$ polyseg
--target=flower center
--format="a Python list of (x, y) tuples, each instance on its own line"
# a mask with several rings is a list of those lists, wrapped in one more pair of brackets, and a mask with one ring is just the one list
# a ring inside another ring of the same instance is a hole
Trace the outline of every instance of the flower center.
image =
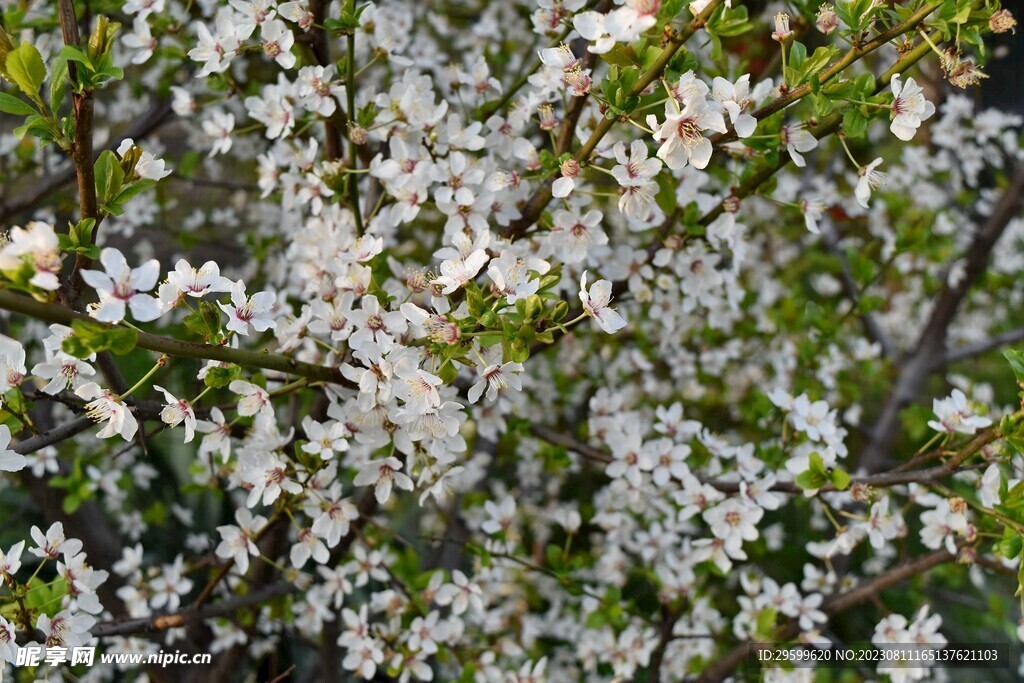
[(702, 139), (699, 124), (693, 117), (682, 119), (677, 126), (677, 134), (685, 146), (689, 148), (693, 146)]

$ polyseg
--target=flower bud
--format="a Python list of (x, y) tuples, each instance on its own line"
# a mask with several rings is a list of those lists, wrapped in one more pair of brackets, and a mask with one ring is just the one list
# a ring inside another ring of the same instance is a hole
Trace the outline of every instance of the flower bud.
[(7, 78), (7, 73), (5, 68), (5, 64), (7, 56), (15, 47), (9, 35), (0, 26), (0, 74)]
[(97, 19), (97, 23), (89, 40), (88, 47), (88, 53), (90, 57), (94, 59), (106, 56), (109, 52), (113, 43), (114, 38), (121, 25), (116, 22), (112, 23), (103, 15), (99, 15)]
[(137, 145), (132, 145), (122, 155), (120, 164), (126, 179), (130, 179), (134, 176), (136, 166), (141, 157), (143, 150)]
[(543, 301), (538, 295), (534, 294), (526, 299), (524, 320), (527, 322), (532, 322), (536, 320), (543, 311), (544, 309)]

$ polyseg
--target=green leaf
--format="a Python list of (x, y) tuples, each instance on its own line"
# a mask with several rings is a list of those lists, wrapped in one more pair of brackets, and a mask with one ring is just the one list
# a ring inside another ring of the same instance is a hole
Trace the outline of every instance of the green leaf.
[(14, 96), (6, 93), (0, 93), (0, 112), (2, 112), (18, 116), (27, 116), (36, 114), (36, 110), (31, 106)]
[(656, 203), (666, 215), (671, 214), (676, 207), (676, 191), (678, 184), (678, 180), (670, 174), (662, 173), (655, 177), (658, 185), (658, 191), (655, 197)]
[(1024, 539), (1010, 528), (1006, 527), (1004, 533), (1003, 538), (995, 544), (994, 551), (1006, 559), (1012, 560), (1019, 556), (1024, 545)]
[(610, 50), (600, 56), (604, 61), (610, 65), (622, 67), (631, 67), (636, 65), (638, 61), (637, 55), (630, 46), (620, 43)]
[(1014, 350), (1006, 350), (1003, 355), (1007, 360), (1009, 362), (1018, 383), (1024, 386), (1024, 354)]
[(789, 66), (799, 73), (806, 59), (807, 55), (806, 47), (798, 41), (794, 41), (790, 48), (789, 59)]
[(239, 377), (242, 369), (236, 365), (229, 365), (227, 366), (211, 366), (204, 378), (204, 382), (206, 386), (213, 388), (222, 388), (226, 387), (233, 381)]
[(852, 138), (857, 138), (864, 137), (867, 131), (868, 119), (856, 108), (850, 108), (843, 112), (843, 128), (846, 135)]
[(768, 641), (772, 639), (771, 637), (773, 633), (777, 617), (777, 612), (775, 608), (768, 607), (761, 609), (757, 616), (755, 628), (755, 635), (759, 640)]
[(38, 114), (34, 114), (26, 118), (25, 123), (14, 130), (15, 135), (20, 138), (27, 134), (33, 137), (39, 138), (45, 142), (51, 142), (56, 140), (58, 134), (54, 129), (51, 123)]
[(68, 74), (67, 60), (59, 56), (51, 65), (50, 86), (50, 109), (55, 113), (57, 112), (64, 99), (66, 91), (66, 81)]
[(94, 168), (97, 196), (103, 205), (109, 204), (111, 198), (121, 191), (124, 180), (124, 172), (117, 157), (113, 151), (105, 150), (98, 158)]
[(137, 331), (131, 328), (123, 327), (113, 327), (106, 331), (105, 340), (104, 342), (105, 346), (104, 350), (108, 349), (117, 355), (123, 355), (128, 353), (136, 347), (138, 339), (138, 335)]
[(836, 468), (831, 471), (830, 477), (831, 481), (837, 490), (841, 491), (845, 490), (850, 486), (851, 478), (849, 474), (840, 468)]
[(12, 81), (26, 94), (38, 102), (39, 98), (38, 91), (45, 80), (47, 71), (39, 52), (31, 43), (23, 42), (19, 47), (10, 52), (7, 56), (5, 67)]
[(67, 353), (79, 358), (87, 358), (91, 353), (108, 350), (118, 355), (123, 355), (128, 353), (136, 347), (138, 339), (138, 333), (133, 328), (111, 326), (79, 320), (71, 322), (74, 334), (62, 342), (62, 349)]

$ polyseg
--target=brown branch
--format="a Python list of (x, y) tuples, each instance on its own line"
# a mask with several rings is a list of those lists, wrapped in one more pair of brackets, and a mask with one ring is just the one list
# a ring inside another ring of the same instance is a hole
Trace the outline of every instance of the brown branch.
[[(876, 596), (883, 591), (897, 584), (928, 571), (937, 566), (953, 561), (956, 557), (943, 548), (895, 567), (873, 579), (863, 582), (849, 591), (834, 596), (825, 601), (821, 608), (824, 613), (831, 617), (840, 613)], [(716, 660), (699, 675), (698, 683), (719, 683), (730, 676), (735, 669), (739, 667), (748, 656), (752, 642), (746, 640)], [(778, 629), (773, 640), (779, 641), (790, 640), (798, 635), (800, 630), (797, 622), (791, 621)]]
[(992, 336), (994, 337), (947, 351), (942, 361), (943, 366), (979, 356), (993, 350), (1002, 348), (1024, 339), (1024, 328), (1017, 328)]
[(244, 595), (232, 597), (219, 602), (197, 608), (191, 607), (175, 612), (151, 617), (103, 622), (97, 624), (90, 630), (90, 634), (98, 638), (159, 632), (199, 622), (208, 619), (229, 615), (243, 608), (256, 605), (274, 598), (299, 592), (299, 587), (285, 581), (279, 581)]
[[(5, 222), (18, 215), (38, 207), (52, 194), (76, 178), (76, 170), (72, 165), (62, 171), (41, 178), (32, 183), (31, 190), (7, 203), (4, 197), (0, 194), (0, 222)], [(149, 109), (126, 128), (121, 134), (116, 136), (100, 150), (95, 150), (93, 157), (93, 164), (99, 152), (107, 150), (115, 151), (124, 139), (130, 138), (137, 141), (146, 137), (172, 118), (173, 114), (169, 101), (160, 99), (155, 99)]]
[(1014, 165), (1011, 182), (989, 216), (976, 232), (963, 258), (963, 275), (953, 284), (947, 283), (936, 298), (930, 315), (913, 350), (899, 365), (895, 386), (887, 398), (872, 427), (869, 441), (861, 453), (859, 464), (870, 472), (884, 467), (890, 458), (890, 451), (900, 426), (899, 413), (919, 396), (929, 378), (944, 366), (947, 356), (945, 349), (948, 331), (970, 289), (986, 270), (992, 250), (1011, 220), (1019, 213), (1024, 202), (1024, 163)]
[[(261, 351), (252, 351), (202, 343), (185, 341), (139, 331), (137, 347), (175, 357), (194, 358), (232, 363), (242, 366), (266, 369), (308, 378), (313, 381), (322, 381), (344, 386), (355, 386), (343, 376), (338, 368), (304, 362), (284, 355)], [(68, 325), (77, 320), (109, 328), (114, 326), (98, 322), (88, 316), (61, 305), (42, 302), (12, 292), (0, 286), (0, 308), (47, 322)]]
[[(76, 171), (81, 219), (99, 219), (93, 164), (93, 91), (88, 88), (75, 88), (72, 93), (72, 108), (74, 123), (74, 135), (70, 152)], [(78, 26), (73, 0), (58, 0), (60, 20), (64, 43), (68, 46), (77, 47), (80, 41)], [(68, 283), (66, 301), (76, 309), (85, 285), (79, 273), (90, 266), (91, 259), (83, 253), (78, 253)], [(68, 61), (68, 73), (72, 84), (77, 82), (77, 64)]]
[[(850, 300), (855, 309), (859, 309), (862, 293), (852, 274), (849, 262), (840, 247), (836, 233), (830, 226), (823, 226), (822, 231), (822, 242), (826, 248), (840, 263), (839, 280), (846, 295)], [(894, 346), (873, 316), (868, 312), (860, 312), (858, 316), (868, 338), (880, 345), (883, 354), (886, 358), (895, 359), (897, 353)]]

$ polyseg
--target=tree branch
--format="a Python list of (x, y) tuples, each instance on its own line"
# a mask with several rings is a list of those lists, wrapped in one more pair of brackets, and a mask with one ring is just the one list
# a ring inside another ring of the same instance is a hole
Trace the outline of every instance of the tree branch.
[[(171, 356), (212, 360), (275, 371), (344, 386), (355, 386), (343, 376), (338, 368), (304, 362), (284, 355), (261, 351), (253, 351), (195, 342), (184, 341), (139, 331), (137, 347)], [(47, 322), (68, 325), (75, 319), (110, 328), (115, 326), (98, 322), (90, 317), (62, 305), (42, 302), (12, 292), (0, 286), (0, 308)]]
[[(839, 279), (843, 289), (855, 308), (859, 309), (862, 293), (853, 277), (850, 265), (838, 242), (836, 232), (829, 226), (825, 226), (822, 230), (822, 241), (826, 248), (840, 263)], [(868, 338), (880, 345), (883, 355), (887, 358), (896, 359), (896, 351), (894, 346), (872, 315), (868, 311), (857, 314)]]
[(90, 634), (98, 638), (158, 632), (199, 622), (207, 619), (230, 615), (243, 607), (254, 606), (274, 598), (299, 592), (299, 587), (285, 581), (279, 581), (244, 595), (234, 597), (198, 608), (191, 607), (172, 613), (143, 618), (102, 622), (90, 629)]
[[(4, 197), (0, 194), (0, 222), (5, 222), (13, 217), (36, 208), (53, 193), (76, 178), (76, 168), (72, 165), (59, 172), (39, 179), (32, 183), (31, 190), (7, 203)], [(115, 151), (124, 139), (130, 138), (137, 141), (147, 136), (172, 118), (173, 111), (168, 100), (155, 99), (149, 109), (126, 128), (121, 134), (116, 136), (93, 155), (93, 164), (99, 152), (107, 150)]]
[(1024, 339), (1024, 326), (998, 334), (988, 339), (947, 351), (942, 361), (943, 366), (982, 355), (990, 351), (1007, 346)]
[[(849, 591), (834, 596), (825, 601), (821, 609), (828, 616), (834, 616), (867, 600), (895, 585), (940, 565), (953, 561), (956, 557), (943, 548), (895, 567), (873, 579), (863, 582)], [(719, 683), (731, 675), (734, 670), (739, 667), (748, 656), (752, 642), (745, 641), (715, 661), (697, 679), (698, 683)], [(781, 641), (789, 640), (797, 636), (800, 630), (797, 622), (791, 621), (778, 630), (774, 640)]]
[(878, 470), (888, 463), (891, 448), (899, 428), (899, 413), (919, 396), (930, 376), (945, 365), (946, 357), (945, 346), (949, 328), (969, 290), (985, 271), (993, 248), (1010, 222), (1019, 212), (1024, 202), (1024, 164), (1016, 163), (1014, 167), (1011, 182), (989, 216), (977, 231), (963, 258), (964, 273), (954, 284), (947, 283), (937, 297), (928, 320), (921, 332), (914, 349), (906, 359), (900, 363), (894, 388), (886, 400), (871, 430), (869, 442), (862, 451), (859, 464), (869, 472)]

